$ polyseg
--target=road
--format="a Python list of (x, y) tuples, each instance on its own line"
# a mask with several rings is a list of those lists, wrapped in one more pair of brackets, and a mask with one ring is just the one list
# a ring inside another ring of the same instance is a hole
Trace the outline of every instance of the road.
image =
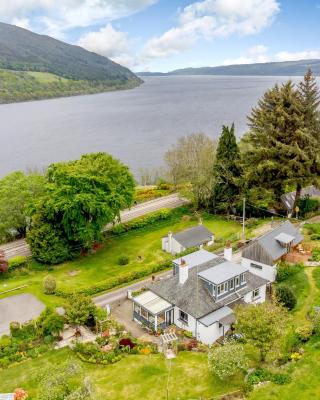
[[(153, 278), (149, 277), (141, 281), (128, 285), (124, 287), (93, 298), (94, 302), (97, 306), (103, 307), (108, 304), (112, 304), (122, 300), (127, 297), (128, 290), (136, 291), (147, 285), (152, 283), (152, 279)], [(155, 275), (157, 281), (171, 276), (172, 276), (172, 271), (169, 270)]]
[[(139, 204), (135, 206), (130, 209), (124, 210), (120, 213), (121, 222), (127, 222), (133, 219), (147, 214), (151, 212), (156, 211), (163, 208), (175, 208), (183, 205), (188, 203), (190, 201), (180, 197), (177, 193), (159, 198)], [(30, 256), (31, 252), (29, 246), (24, 239), (20, 239), (0, 246), (0, 250), (3, 250), (5, 254), (5, 259), (9, 259), (15, 256), (21, 255), (24, 256)], [(104, 230), (108, 230), (112, 225), (108, 224)]]

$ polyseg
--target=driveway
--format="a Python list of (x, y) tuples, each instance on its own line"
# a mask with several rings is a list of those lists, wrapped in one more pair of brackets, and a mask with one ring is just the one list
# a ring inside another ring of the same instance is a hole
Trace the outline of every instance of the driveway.
[(5, 298), (0, 300), (0, 337), (5, 334), (10, 334), (10, 323), (14, 321), (22, 323), (26, 322), (39, 316), (41, 312), (45, 309), (45, 305), (41, 302), (34, 296), (30, 294), (22, 294)]

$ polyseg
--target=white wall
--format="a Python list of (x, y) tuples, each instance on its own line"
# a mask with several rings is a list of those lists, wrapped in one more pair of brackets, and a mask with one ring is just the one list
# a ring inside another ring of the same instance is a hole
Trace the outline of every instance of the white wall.
[(256, 304), (265, 302), (266, 296), (266, 285), (264, 285), (259, 288), (259, 295), (258, 297), (254, 299), (253, 296), (253, 291), (246, 294), (243, 298), (246, 303), (256, 303)]
[(188, 313), (188, 325), (179, 320), (179, 310), (181, 310), (177, 307), (175, 307), (174, 310), (174, 321), (175, 325), (181, 328), (190, 332), (195, 336), (196, 336), (196, 319), (190, 315)]
[(224, 332), (223, 327), (219, 328), (219, 323), (217, 322), (207, 327), (199, 322), (198, 321), (198, 326), (197, 339), (202, 342), (208, 345), (212, 344), (221, 337), (223, 336), (223, 332), (226, 333), (230, 328), (230, 326), (229, 325), (224, 327)]
[(186, 249), (178, 243), (173, 237), (171, 240), (171, 250), (170, 247), (169, 238), (167, 237), (163, 238), (162, 239), (162, 250), (170, 253), (174, 255), (174, 254), (178, 254), (184, 251)]
[[(244, 267), (248, 268), (250, 272), (261, 277), (266, 279), (271, 282), (275, 282), (277, 270), (276, 269), (276, 265), (272, 266), (268, 265), (258, 262), (245, 258), (242, 258), (241, 263)], [(263, 269), (259, 269), (252, 267), (251, 268), (251, 263), (253, 263), (261, 266), (262, 268)]]

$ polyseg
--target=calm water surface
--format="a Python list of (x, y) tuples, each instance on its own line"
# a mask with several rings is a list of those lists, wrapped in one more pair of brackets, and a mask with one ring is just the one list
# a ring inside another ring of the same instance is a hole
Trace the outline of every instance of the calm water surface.
[(109, 152), (129, 165), (137, 175), (140, 168), (158, 167), (162, 164), (163, 154), (178, 137), (195, 132), (203, 132), (215, 138), (219, 136), (221, 125), (235, 123), (238, 137), (246, 131), (246, 117), (264, 91), (276, 82), (286, 81), (286, 77), (225, 77), (203, 76), (175, 77), (144, 77), (145, 83), (138, 88), (131, 90), (84, 96), (6, 105), (0, 105), (0, 177), (14, 170), (46, 166), (52, 162), (76, 158), (83, 153), (99, 151)]

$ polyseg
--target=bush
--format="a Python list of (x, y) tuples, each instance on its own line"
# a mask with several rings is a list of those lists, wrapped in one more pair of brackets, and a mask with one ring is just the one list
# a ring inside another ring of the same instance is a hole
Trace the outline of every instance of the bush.
[(118, 264), (121, 265), (127, 265), (129, 262), (129, 257), (124, 255), (123, 255), (119, 257), (118, 260)]
[(21, 267), (25, 266), (27, 262), (27, 257), (23, 256), (14, 256), (16, 257), (12, 257), (8, 262), (9, 266), (10, 271), (11, 270)]
[(311, 323), (310, 324), (306, 324), (296, 329), (296, 333), (298, 336), (300, 341), (302, 342), (306, 342), (309, 340), (313, 333), (313, 327)]
[(56, 287), (56, 281), (52, 276), (48, 276), (44, 278), (43, 285), (44, 293), (48, 295), (53, 294), (55, 293)]
[(287, 374), (280, 373), (276, 373), (274, 374), (267, 370), (262, 368), (259, 368), (254, 371), (248, 376), (247, 383), (251, 386), (255, 385), (261, 382), (271, 381), (276, 384), (282, 385), (290, 382), (291, 381), (291, 377)]
[(291, 379), (290, 375), (282, 373), (276, 373), (278, 374), (273, 374), (271, 381), (276, 384), (281, 385), (286, 384), (291, 382), (292, 378)]
[(302, 270), (303, 270), (303, 265), (299, 264), (291, 265), (285, 262), (281, 262), (283, 263), (280, 263), (277, 269), (277, 282), (283, 282), (285, 281), (291, 277), (297, 274)]
[(152, 224), (159, 221), (168, 219), (172, 216), (173, 212), (167, 209), (163, 209), (149, 214), (143, 217), (138, 218), (126, 223), (122, 223), (118, 224), (111, 229), (111, 232), (115, 235), (120, 235), (125, 232), (132, 230), (139, 229)]
[(320, 249), (318, 246), (316, 249), (315, 247), (312, 251), (312, 261), (314, 261), (319, 262), (320, 260)]
[(280, 303), (284, 305), (288, 310), (292, 310), (296, 305), (297, 301), (297, 299), (294, 293), (289, 286), (283, 284), (276, 287), (276, 297)]

